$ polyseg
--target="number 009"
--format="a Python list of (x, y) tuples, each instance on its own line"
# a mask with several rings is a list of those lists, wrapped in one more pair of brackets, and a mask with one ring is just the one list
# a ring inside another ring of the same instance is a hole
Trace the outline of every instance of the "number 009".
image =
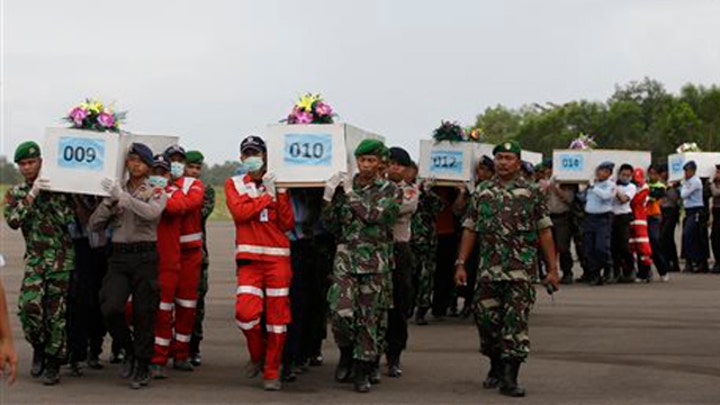
[(73, 161), (80, 163), (90, 163), (94, 162), (97, 157), (97, 152), (95, 148), (89, 147), (83, 147), (79, 146), (75, 147), (67, 145), (63, 150), (63, 159), (68, 162)]

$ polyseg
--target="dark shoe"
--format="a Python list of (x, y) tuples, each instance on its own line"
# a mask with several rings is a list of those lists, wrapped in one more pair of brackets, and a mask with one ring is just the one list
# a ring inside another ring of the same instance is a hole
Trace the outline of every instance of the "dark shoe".
[(502, 371), (502, 362), (499, 356), (495, 356), (490, 357), (491, 367), (488, 373), (487, 377), (483, 383), (483, 388), (488, 389), (496, 389), (499, 385)]
[(71, 370), (71, 375), (74, 377), (81, 377), (84, 375), (81, 367), (79, 363), (72, 360), (69, 364), (70, 372)]
[(124, 350), (120, 350), (112, 353), (109, 362), (112, 364), (122, 364), (125, 359), (125, 355)]
[(426, 325), (429, 323), (426, 319), (426, 315), (428, 311), (428, 308), (418, 308), (416, 312), (415, 321), (416, 325)]
[(251, 360), (249, 360), (246, 364), (244, 368), (246, 377), (249, 379), (255, 378), (257, 376), (263, 371), (263, 366), (262, 362), (260, 362), (256, 363)]
[(56, 358), (52, 357), (48, 357), (46, 363), (43, 376), (43, 384), (47, 386), (52, 386), (58, 384), (60, 381), (60, 360)]
[(100, 363), (99, 356), (96, 354), (89, 353), (88, 356), (87, 364), (88, 368), (95, 370), (98, 370), (103, 369), (103, 365)]
[(565, 273), (562, 278), (560, 282), (561, 284), (566, 285), (572, 285), (574, 281), (573, 279), (573, 275), (570, 273)]
[(500, 383), (500, 390), (501, 394), (511, 397), (524, 397), (526, 393), (524, 388), (518, 385), (517, 379), (521, 362), (517, 360), (505, 360), (503, 363), (502, 375)]
[(321, 354), (317, 354), (309, 359), (308, 365), (311, 367), (316, 367), (321, 366), (324, 364), (324, 360), (322, 355)]
[(466, 302), (463, 307), (463, 308), (461, 312), (461, 317), (464, 319), (468, 319), (473, 312), (473, 305), (468, 302)]
[(448, 316), (454, 318), (459, 316), (458, 312), (457, 305), (451, 305)]
[(604, 285), (604, 281), (603, 277), (599, 276), (593, 276), (588, 279), (588, 284), (591, 286), (600, 286)]
[(394, 378), (398, 378), (402, 376), (402, 370), (400, 366), (400, 355), (392, 354), (387, 354), (388, 369), (388, 373), (389, 377)]
[(127, 379), (132, 377), (135, 371), (135, 362), (133, 356), (129, 355), (124, 357), (120, 370), (120, 378)]
[(194, 367), (198, 367), (202, 365), (202, 361), (200, 353), (195, 353), (190, 355), (190, 362)]
[(33, 357), (31, 371), (31, 376), (34, 378), (38, 378), (43, 375), (45, 368), (45, 358), (44, 347), (39, 346), (35, 346), (33, 352)]
[(132, 379), (131, 384), (131, 389), (139, 389), (148, 385), (150, 381), (150, 374), (149, 365), (144, 361), (137, 363)]
[(710, 272), (710, 273), (715, 274), (720, 274), (720, 266), (719, 264), (715, 264)]
[(380, 385), (382, 378), (380, 367), (380, 358), (375, 362), (368, 363), (370, 368), (368, 371), (368, 377), (371, 385)]
[(195, 371), (193, 366), (188, 359), (180, 360), (175, 359), (173, 362), (173, 369), (180, 371), (187, 372), (191, 372)]
[(281, 372), (281, 378), (282, 382), (292, 382), (297, 380), (297, 374), (296, 374), (294, 365), (290, 363), (286, 364), (283, 364)]
[(367, 393), (371, 390), (370, 374), (370, 370), (374, 367), (374, 363), (365, 362), (361, 361), (355, 361), (353, 366), (354, 378), (354, 387), (356, 392), (363, 393)]
[(150, 378), (160, 380), (169, 378), (168, 377), (165, 367), (162, 365), (157, 364), (154, 364), (150, 365)]
[(350, 348), (340, 348), (340, 358), (337, 367), (335, 371), (335, 380), (338, 382), (349, 382), (351, 378), (353, 363), (353, 350), (350, 346)]
[(281, 381), (278, 379), (265, 379), (263, 384), (264, 386), (264, 390), (267, 391), (280, 391), (282, 386)]

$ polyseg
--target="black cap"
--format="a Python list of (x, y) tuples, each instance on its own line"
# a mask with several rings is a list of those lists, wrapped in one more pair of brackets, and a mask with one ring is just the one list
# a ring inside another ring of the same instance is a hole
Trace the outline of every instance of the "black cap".
[(607, 161), (603, 161), (597, 168), (597, 170), (608, 170), (612, 172), (614, 169), (615, 165), (613, 162)]
[(164, 154), (157, 154), (159, 155), (155, 155), (154, 160), (152, 167), (155, 168), (162, 168), (168, 171), (170, 170), (170, 165), (168, 160), (165, 156)]
[(658, 164), (656, 169), (658, 173), (663, 173), (668, 172), (668, 164), (666, 163), (662, 163)]
[(526, 161), (522, 161), (521, 163), (521, 167), (523, 171), (524, 171), (528, 174), (531, 175), (535, 174), (535, 168), (530, 162)]
[(128, 152), (128, 154), (134, 154), (138, 156), (145, 163), (152, 168), (154, 162), (152, 150), (146, 145), (141, 143), (132, 143)]
[(542, 163), (543, 167), (550, 169), (554, 168), (553, 167), (553, 160), (551, 159), (545, 159)]
[(247, 137), (241, 142), (240, 147), (240, 152), (243, 153), (250, 150), (254, 150), (260, 152), (266, 152), (266, 145), (262, 138), (252, 135)]
[(170, 145), (164, 152), (165, 157), (168, 161), (174, 155), (178, 154), (182, 156), (183, 159), (185, 159), (186, 155), (184, 148), (178, 145)]
[(495, 169), (494, 164), (494, 160), (490, 157), (486, 155), (483, 155), (481, 160), (479, 163), (489, 170), (493, 172), (494, 172)]
[(683, 165), (683, 170), (695, 170), (697, 169), (697, 165), (694, 160), (690, 160)]
[(397, 163), (402, 166), (406, 167), (411, 165), (412, 160), (408, 152), (402, 148), (398, 147), (391, 147), (389, 150), (389, 160)]

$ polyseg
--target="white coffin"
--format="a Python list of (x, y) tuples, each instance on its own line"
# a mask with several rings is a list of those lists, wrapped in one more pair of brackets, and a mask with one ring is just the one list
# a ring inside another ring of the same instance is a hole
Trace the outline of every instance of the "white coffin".
[(683, 167), (685, 163), (692, 160), (696, 163), (698, 168), (697, 171), (698, 176), (705, 178), (713, 178), (715, 173), (715, 165), (720, 163), (720, 152), (689, 152), (682, 154), (673, 154), (668, 156), (668, 177), (669, 181), (678, 181), (684, 179), (684, 172)]
[(608, 149), (582, 150), (565, 150), (553, 150), (553, 175), (557, 181), (564, 182), (587, 182), (595, 177), (595, 171), (598, 165), (605, 161), (609, 161), (615, 163), (615, 170), (617, 170), (621, 164), (627, 163), (635, 167), (641, 167), (645, 170), (651, 163), (651, 152), (645, 151), (612, 150)]
[(124, 162), (127, 151), (132, 142), (144, 142), (156, 152), (153, 146), (158, 148), (158, 154), (166, 147), (179, 141), (179, 137), (171, 136), (137, 135), (125, 132), (121, 133), (103, 132), (62, 128), (47, 128), (43, 150), (43, 159), (42, 176), (50, 179), (51, 191), (107, 196), (106, 192), (101, 188), (101, 181), (105, 178), (112, 178), (120, 180), (124, 177)]
[(354, 151), (361, 141), (368, 138), (384, 140), (382, 136), (366, 131), (348, 124), (332, 124), (290, 125), (279, 124), (268, 126), (265, 138), (268, 151), (268, 171), (276, 174), (278, 184), (284, 187), (323, 187), (326, 181), (334, 174), (338, 172), (344, 172), (355, 173), (357, 169), (354, 155)]

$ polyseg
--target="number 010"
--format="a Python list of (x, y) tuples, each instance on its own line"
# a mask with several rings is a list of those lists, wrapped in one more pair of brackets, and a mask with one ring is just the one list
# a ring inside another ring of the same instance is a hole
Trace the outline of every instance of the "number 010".
[(289, 152), (290, 156), (294, 158), (319, 159), (323, 157), (324, 153), (324, 147), (322, 143), (304, 143), (296, 142), (291, 144), (290, 143)]

